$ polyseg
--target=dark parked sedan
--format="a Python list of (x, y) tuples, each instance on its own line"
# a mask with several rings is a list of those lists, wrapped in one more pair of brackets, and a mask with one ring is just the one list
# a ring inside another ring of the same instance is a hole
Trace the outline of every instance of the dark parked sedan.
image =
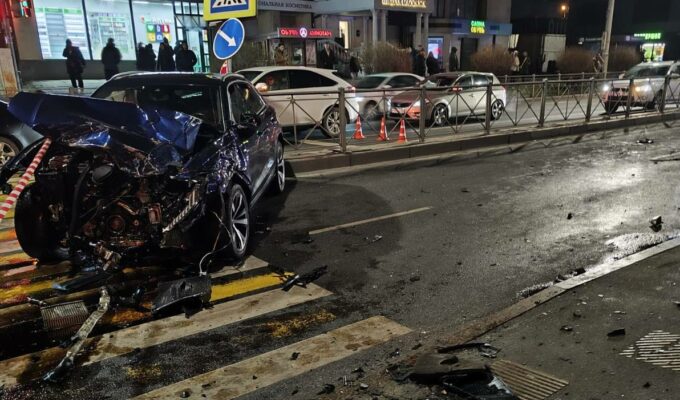
[[(38, 132), (51, 139), (52, 143), (35, 175), (35, 183), (27, 186), (17, 202), (15, 224), (18, 240), (26, 253), (42, 260), (69, 259), (107, 269), (161, 255), (189, 258), (199, 264), (217, 254), (244, 257), (251, 232), (251, 208), (267, 189), (280, 193), (286, 185), (281, 130), (272, 108), (266, 104), (250, 83), (238, 75), (221, 76), (174, 73), (135, 73), (119, 75), (98, 89), (91, 98), (21, 93), (10, 101), (9, 111)], [(2, 185), (13, 174), (28, 165), (42, 144), (42, 140), (28, 147), (2, 168), (0, 179)]]
[(8, 105), (6, 102), (0, 101), (0, 166), (4, 165), (10, 159), (18, 154), (20, 150), (29, 145), (42, 138), (42, 136), (24, 124), (12, 115), (7, 109)]

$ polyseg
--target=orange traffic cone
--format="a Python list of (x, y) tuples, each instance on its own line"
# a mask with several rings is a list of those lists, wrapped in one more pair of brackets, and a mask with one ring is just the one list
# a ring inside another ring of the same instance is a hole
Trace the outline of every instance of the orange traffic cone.
[(384, 114), (381, 120), (380, 130), (379, 134), (378, 139), (378, 141), (388, 141), (389, 139), (387, 135), (385, 123), (385, 117)]
[(355, 126), (355, 132), (353, 138), (353, 139), (358, 140), (366, 139), (364, 135), (363, 135), (360, 117), (358, 115), (357, 118)]
[(404, 119), (401, 119), (400, 125), (398, 142), (401, 143), (405, 143), (408, 141), (406, 135), (405, 123)]

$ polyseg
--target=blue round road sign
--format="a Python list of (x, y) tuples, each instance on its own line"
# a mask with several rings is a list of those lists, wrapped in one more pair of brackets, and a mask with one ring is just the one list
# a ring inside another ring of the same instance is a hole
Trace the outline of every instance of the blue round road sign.
[(239, 19), (232, 18), (224, 22), (219, 28), (216, 33), (213, 44), (213, 54), (219, 59), (228, 59), (234, 56), (239, 50), (244, 42), (245, 32), (243, 25)]

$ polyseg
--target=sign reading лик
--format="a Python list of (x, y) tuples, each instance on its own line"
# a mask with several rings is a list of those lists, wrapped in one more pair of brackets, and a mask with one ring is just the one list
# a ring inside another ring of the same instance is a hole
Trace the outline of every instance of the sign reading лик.
[(280, 38), (300, 38), (307, 39), (332, 38), (333, 32), (329, 30), (313, 28), (307, 28), (303, 27), (295, 28), (283, 28), (279, 27), (278, 30), (278, 34)]
[(429, 7), (429, 3), (434, 3), (434, 0), (376, 0), (376, 8), (393, 9), (399, 9), (417, 11), (426, 11)]
[(226, 20), (232, 18), (236, 18), (251, 17), (256, 15), (256, 0), (204, 0), (204, 21)]

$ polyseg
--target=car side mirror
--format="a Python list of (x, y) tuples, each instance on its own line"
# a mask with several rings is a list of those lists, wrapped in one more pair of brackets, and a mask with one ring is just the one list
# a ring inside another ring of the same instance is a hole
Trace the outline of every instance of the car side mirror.
[(623, 73), (619, 75), (618, 78), (619, 79), (623, 79), (625, 74)]
[(457, 93), (458, 93), (463, 91), (463, 87), (459, 86), (453, 86), (452, 88), (451, 86), (450, 92)]
[(255, 85), (256, 90), (260, 93), (265, 93), (269, 91), (270, 90), (269, 86), (265, 83), (264, 82), (260, 82)]
[(673, 73), (669, 76), (673, 79), (677, 79), (680, 78), (680, 73)]
[(385, 89), (391, 89), (392, 87), (392, 85), (387, 84), (382, 87)]

